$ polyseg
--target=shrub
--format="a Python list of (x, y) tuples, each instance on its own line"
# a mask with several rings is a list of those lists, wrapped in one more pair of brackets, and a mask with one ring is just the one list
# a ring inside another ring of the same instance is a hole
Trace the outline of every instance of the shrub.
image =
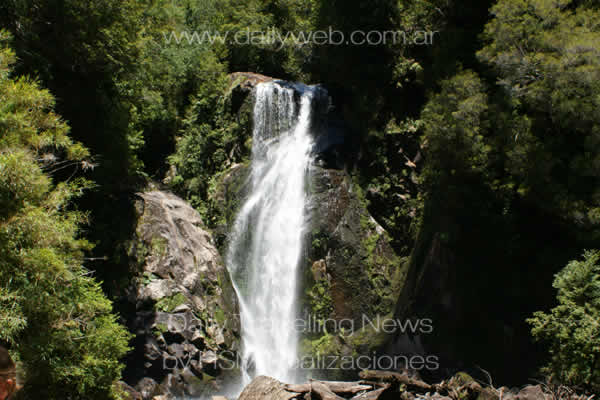
[(532, 326), (532, 333), (535, 339), (550, 344), (550, 362), (544, 369), (554, 380), (571, 385), (583, 386), (593, 390), (600, 390), (600, 251), (585, 251), (582, 261), (572, 261), (561, 271), (556, 275), (553, 286), (558, 290), (557, 298), (559, 304), (548, 313), (537, 312), (528, 321)]

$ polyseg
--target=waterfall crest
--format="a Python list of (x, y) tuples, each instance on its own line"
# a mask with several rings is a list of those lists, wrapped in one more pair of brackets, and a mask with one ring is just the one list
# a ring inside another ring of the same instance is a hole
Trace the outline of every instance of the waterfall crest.
[[(254, 125), (250, 185), (249, 193), (236, 218), (231, 234), (226, 261), (239, 297), (242, 327), (243, 372), (246, 383), (254, 376), (267, 375), (285, 382), (294, 382), (294, 369), (297, 357), (298, 334), (295, 329), (294, 324), (298, 314), (296, 301), (298, 288), (297, 284), (305, 231), (306, 187), (307, 173), (312, 160), (313, 139), (310, 134), (312, 102), (318, 87), (297, 85), (292, 88), (272, 82), (257, 85), (254, 112)], [(299, 107), (293, 97), (300, 92)]]

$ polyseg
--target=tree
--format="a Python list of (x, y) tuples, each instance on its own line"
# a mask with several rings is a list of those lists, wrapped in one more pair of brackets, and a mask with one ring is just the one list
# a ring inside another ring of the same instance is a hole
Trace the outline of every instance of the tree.
[(483, 83), (473, 71), (464, 71), (441, 83), (441, 92), (433, 96), (422, 111), (421, 122), (423, 126), (422, 146), (427, 156), (427, 165), (423, 174), (425, 183), (431, 191), (443, 190), (445, 193), (452, 190), (448, 187), (475, 173), (484, 173), (487, 167), (488, 155), (492, 149), (486, 141), (486, 113), (488, 109), (488, 100)]
[[(70, 399), (105, 399), (110, 397), (122, 367), (119, 361), (128, 349), (127, 344), (130, 337), (124, 327), (118, 324), (110, 302), (103, 294), (98, 284), (83, 266), (83, 253), (91, 248), (89, 243), (79, 238), (80, 225), (86, 221), (86, 215), (71, 208), (71, 200), (89, 186), (89, 182), (73, 177), (80, 170), (90, 167), (87, 149), (70, 139), (68, 125), (52, 112), (55, 100), (49, 92), (40, 88), (36, 82), (26, 77), (10, 78), (10, 66), (14, 61), (14, 54), (4, 46), (0, 48), (0, 96), (3, 100), (0, 106), (0, 340), (10, 343), (24, 365), (27, 384), (22, 394), (27, 398)], [(54, 184), (52, 176), (59, 170), (69, 170), (73, 178)], [(6, 33), (0, 31), (0, 42), (3, 46), (9, 38)]]
[(183, 0), (179, 1), (165, 0), (153, 0), (147, 2), (142, 14), (141, 23), (143, 29), (140, 35), (139, 48), (138, 67), (121, 85), (122, 92), (127, 93), (127, 99), (130, 104), (130, 131), (133, 137), (137, 138), (135, 152), (141, 165), (137, 168), (158, 180), (165, 174), (167, 165), (166, 159), (175, 149), (175, 137), (181, 128), (185, 113), (193, 97), (205, 80), (218, 80), (225, 67), (221, 60), (226, 58), (228, 53), (226, 46), (216, 41), (212, 44), (194, 39), (194, 33), (198, 33), (200, 39), (203, 31), (213, 32), (217, 30), (220, 18), (216, 0)]
[(532, 327), (531, 331), (536, 340), (549, 344), (550, 360), (544, 371), (561, 383), (586, 387), (596, 391), (600, 389), (600, 251), (584, 251), (583, 260), (571, 261), (565, 268), (556, 275), (553, 286), (558, 290), (557, 295), (558, 305), (548, 313), (537, 312), (528, 321)]
[(57, 109), (64, 118), (68, 120), (72, 129), (72, 136), (88, 147), (103, 162), (94, 174), (97, 180), (113, 181), (115, 175), (124, 176), (133, 172), (137, 166), (134, 152), (129, 148), (135, 132), (129, 130), (128, 106), (126, 94), (119, 91), (119, 83), (124, 81), (137, 67), (141, 11), (141, 3), (129, 0), (93, 0), (84, 2), (72, 0), (7, 0), (0, 5), (0, 23), (13, 34), (13, 46), (19, 59), (15, 67), (18, 74), (37, 75), (42, 82), (57, 98)]
[(597, 22), (600, 17), (600, 12), (588, 2), (565, 0), (501, 0), (491, 9), (494, 19), (485, 27), (484, 38), (487, 44), (478, 54), (480, 60), (490, 65), (499, 76), (498, 83), (510, 99), (515, 115), (528, 118), (530, 129), (514, 129), (512, 147), (509, 151), (510, 169), (522, 194), (552, 212), (590, 224), (597, 224), (600, 216), (600, 150), (600, 44), (600, 33)]

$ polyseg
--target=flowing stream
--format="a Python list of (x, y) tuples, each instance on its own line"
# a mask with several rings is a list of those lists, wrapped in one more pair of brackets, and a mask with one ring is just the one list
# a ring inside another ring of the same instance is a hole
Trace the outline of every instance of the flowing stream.
[[(293, 326), (297, 316), (298, 269), (303, 251), (303, 238), (305, 233), (306, 183), (308, 170), (312, 161), (313, 140), (310, 134), (312, 102), (319, 88), (295, 84), (294, 88), (272, 82), (259, 84), (256, 89), (252, 158), (249, 192), (237, 216), (231, 234), (226, 261), (239, 297), (242, 328), (242, 348), (244, 383), (248, 383), (254, 376), (267, 375), (285, 382), (295, 381), (295, 367), (297, 356), (298, 334)], [(295, 93), (300, 95), (300, 102), (294, 100)]]

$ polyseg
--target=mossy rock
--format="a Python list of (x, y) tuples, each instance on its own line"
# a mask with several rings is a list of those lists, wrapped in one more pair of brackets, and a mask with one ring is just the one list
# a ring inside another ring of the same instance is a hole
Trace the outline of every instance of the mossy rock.
[(241, 164), (237, 164), (215, 177), (209, 200), (212, 215), (211, 220), (213, 221), (211, 228), (215, 236), (217, 246), (223, 255), (224, 248), (227, 234), (235, 220), (238, 211), (247, 194), (248, 188), (248, 182), (250, 171), (250, 162)]
[[(329, 317), (339, 319), (351, 318), (360, 326), (363, 315), (372, 318), (392, 314), (396, 304), (397, 296), (403, 285), (407, 266), (405, 261), (396, 256), (389, 243), (389, 236), (368, 213), (366, 201), (360, 190), (344, 170), (329, 170), (315, 167), (311, 179), (311, 233), (307, 241), (313, 245), (309, 252), (308, 266), (322, 258), (325, 262), (327, 274), (330, 278), (329, 296), (333, 303), (333, 310)], [(320, 284), (309, 279), (305, 285), (310, 288)]]
[(369, 215), (365, 196), (346, 171), (314, 167), (309, 181), (310, 203), (310, 232), (306, 241), (310, 245), (303, 278), (304, 296), (300, 301), (308, 314), (321, 320), (352, 321), (353, 331), (330, 332), (323, 335), (306, 335), (303, 351), (336, 356), (355, 356), (371, 354), (384, 346), (389, 339), (389, 334), (376, 330), (368, 324), (364, 325), (365, 317), (371, 320), (393, 316), (397, 300), (405, 282), (408, 260), (397, 256), (389, 244), (389, 234)]
[(177, 293), (172, 296), (163, 298), (157, 301), (155, 305), (155, 310), (162, 312), (171, 313), (179, 306), (186, 303), (187, 299), (182, 293)]
[(459, 372), (454, 375), (453, 379), (459, 386), (463, 386), (472, 383), (477, 381), (467, 373), (465, 372)]

